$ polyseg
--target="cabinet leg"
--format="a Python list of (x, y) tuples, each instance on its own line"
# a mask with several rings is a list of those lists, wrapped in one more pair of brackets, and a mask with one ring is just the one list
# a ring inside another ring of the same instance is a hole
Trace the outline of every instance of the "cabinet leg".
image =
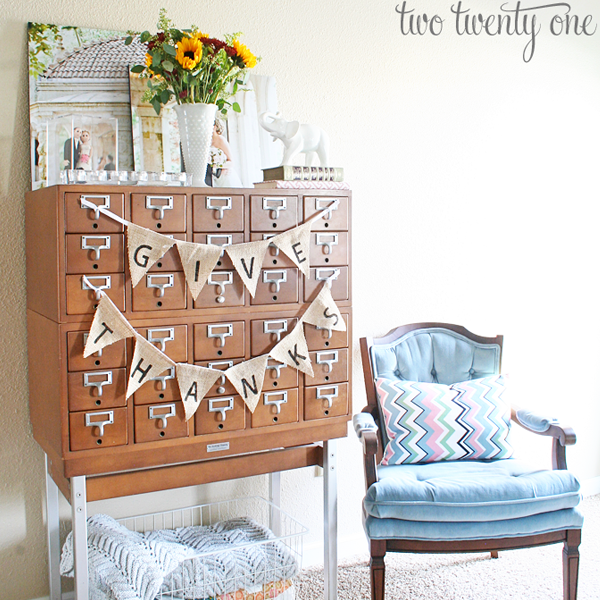
[(75, 572), (75, 600), (88, 600), (88, 589), (89, 585), (88, 574), (87, 529), (86, 476), (78, 476), (70, 479), (71, 489), (72, 526), (73, 536), (73, 549)]
[(46, 498), (46, 522), (47, 532), (48, 554), (49, 582), (49, 600), (61, 600), (60, 560), (59, 513), (59, 489), (49, 473), (48, 457), (45, 454)]
[(281, 516), (279, 510), (281, 506), (281, 472), (269, 473), (269, 501), (278, 508), (276, 509), (272, 508), (270, 514), (270, 530), (277, 536), (281, 535)]
[(337, 469), (336, 440), (324, 441), (323, 452), (323, 472), (324, 494), (324, 570), (325, 600), (337, 600)]

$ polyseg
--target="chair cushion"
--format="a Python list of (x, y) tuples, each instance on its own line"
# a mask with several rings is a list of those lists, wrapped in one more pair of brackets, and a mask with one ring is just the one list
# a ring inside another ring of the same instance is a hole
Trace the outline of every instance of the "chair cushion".
[(366, 514), (379, 519), (399, 519), (407, 521), (432, 522), (489, 522), (526, 517), (576, 507), (580, 501), (579, 482), (572, 473), (566, 470), (538, 470), (517, 459), (445, 462), (416, 465), (403, 465), (382, 467), (378, 469), (379, 480), (370, 487), (364, 500), (364, 507)]
[(503, 375), (495, 375), (453, 384), (449, 386), (436, 383), (414, 382), (380, 377), (376, 379), (376, 388), (382, 414), (384, 418), (388, 441), (384, 450), (382, 464), (387, 465), (470, 459), (503, 459), (512, 456), (513, 450), (507, 439), (510, 428), (510, 405), (504, 401), (505, 381)]

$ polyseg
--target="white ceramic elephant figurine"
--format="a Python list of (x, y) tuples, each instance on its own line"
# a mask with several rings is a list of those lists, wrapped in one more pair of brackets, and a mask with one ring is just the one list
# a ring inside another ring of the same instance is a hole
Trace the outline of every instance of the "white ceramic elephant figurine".
[(291, 165), (294, 158), (302, 152), (306, 155), (306, 166), (312, 166), (316, 155), (318, 156), (320, 166), (327, 167), (328, 163), (329, 140), (327, 135), (323, 130), (316, 126), (308, 124), (301, 124), (297, 121), (287, 121), (281, 117), (280, 113), (263, 112), (259, 116), (259, 122), (262, 127), (271, 134), (273, 138), (281, 140), (285, 148), (281, 165)]

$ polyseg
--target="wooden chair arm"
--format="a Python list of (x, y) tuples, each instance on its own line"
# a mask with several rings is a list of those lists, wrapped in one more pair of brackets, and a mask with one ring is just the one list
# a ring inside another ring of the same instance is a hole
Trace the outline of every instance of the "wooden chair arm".
[[(355, 428), (358, 436), (363, 446), (363, 454), (365, 477), (366, 489), (368, 490), (370, 486), (378, 480), (377, 475), (377, 456), (379, 444), (378, 439), (378, 433), (377, 429), (373, 428), (357, 426), (355, 422)], [(367, 406), (361, 413), (372, 414), (370, 409)]]

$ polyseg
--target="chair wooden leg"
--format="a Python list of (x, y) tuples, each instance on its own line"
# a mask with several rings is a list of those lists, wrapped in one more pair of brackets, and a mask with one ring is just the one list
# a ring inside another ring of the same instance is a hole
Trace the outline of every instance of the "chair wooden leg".
[(386, 542), (381, 540), (370, 540), (370, 547), (371, 558), (370, 563), (371, 585), (371, 600), (384, 600), (385, 584), (385, 566), (384, 559), (386, 552)]
[(581, 539), (581, 529), (567, 530), (567, 538), (564, 543), (563, 554), (563, 600), (576, 600), (577, 596), (578, 575), (579, 565), (579, 546)]
[(500, 556), (499, 555), (498, 551), (491, 551), (490, 554), (492, 559), (496, 559)]

